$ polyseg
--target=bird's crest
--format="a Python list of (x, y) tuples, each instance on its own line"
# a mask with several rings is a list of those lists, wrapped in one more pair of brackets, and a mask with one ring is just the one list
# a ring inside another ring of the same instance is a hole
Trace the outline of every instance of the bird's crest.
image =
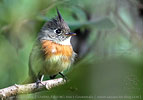
[(59, 8), (56, 8), (58, 16), (59, 21), (62, 21), (63, 20), (61, 15), (58, 9)]

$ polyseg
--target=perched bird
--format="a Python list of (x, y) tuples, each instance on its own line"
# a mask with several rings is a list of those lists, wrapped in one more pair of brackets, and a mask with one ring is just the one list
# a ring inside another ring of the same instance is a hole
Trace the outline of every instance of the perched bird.
[(75, 54), (76, 54), (73, 50), (72, 46), (70, 42), (72, 36), (76, 35), (76, 33), (74, 33), (70, 32), (70, 28), (69, 27), (66, 23), (57, 9), (57, 14), (58, 16), (49, 21), (44, 24), (38, 35), (38, 37), (34, 45), (29, 58), (29, 75), (31, 82), (34, 82), (41, 79), (42, 81), (43, 77), (41, 76), (45, 75), (49, 75), (51, 79), (56, 77), (56, 75), (61, 74), (64, 78), (64, 76), (62, 72), (70, 67), (74, 60)]

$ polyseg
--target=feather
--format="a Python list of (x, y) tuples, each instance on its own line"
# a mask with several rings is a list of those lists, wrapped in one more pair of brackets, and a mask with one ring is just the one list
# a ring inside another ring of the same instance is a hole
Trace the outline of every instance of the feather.
[(62, 21), (63, 20), (61, 15), (58, 9), (56, 8), (58, 16), (59, 21)]

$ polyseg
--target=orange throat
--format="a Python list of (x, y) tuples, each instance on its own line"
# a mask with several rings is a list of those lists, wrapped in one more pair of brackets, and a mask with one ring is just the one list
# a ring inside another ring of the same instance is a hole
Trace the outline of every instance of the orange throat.
[(71, 45), (62, 45), (49, 40), (44, 40), (40, 43), (42, 43), (42, 48), (44, 51), (46, 58), (48, 58), (52, 56), (61, 56), (59, 55), (66, 57), (67, 58), (71, 58), (73, 53), (73, 50)]

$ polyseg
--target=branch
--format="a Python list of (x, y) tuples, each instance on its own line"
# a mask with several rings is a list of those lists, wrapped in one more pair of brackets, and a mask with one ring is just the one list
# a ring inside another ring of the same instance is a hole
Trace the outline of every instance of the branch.
[(38, 87), (37, 87), (36, 83), (32, 83), (28, 84), (20, 85), (15, 84), (15, 85), (2, 89), (0, 89), (0, 99), (5, 99), (9, 97), (14, 96), (18, 94), (24, 94), (38, 92), (39, 91), (48, 89), (48, 90), (54, 87), (64, 84), (66, 82), (63, 78), (60, 78), (51, 80), (43, 81), (40, 83), (39, 83)]

